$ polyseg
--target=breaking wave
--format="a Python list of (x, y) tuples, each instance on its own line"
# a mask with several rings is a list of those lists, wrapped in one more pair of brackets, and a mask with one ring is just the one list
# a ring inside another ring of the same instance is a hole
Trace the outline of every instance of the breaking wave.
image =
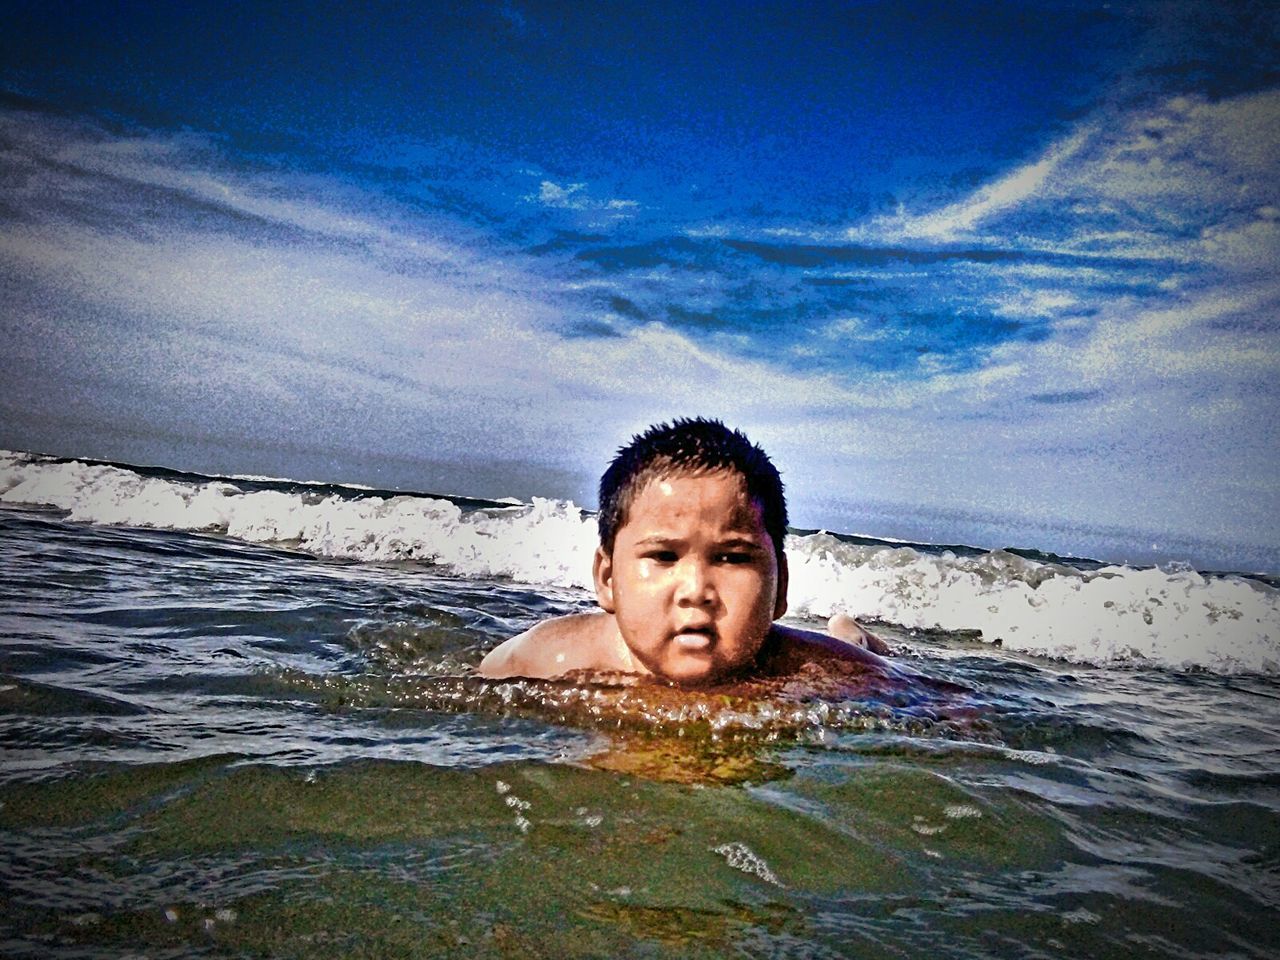
[[(1005, 649), (1097, 666), (1124, 664), (1230, 673), (1280, 673), (1280, 590), (1257, 578), (1233, 574), (1207, 574), (1186, 567), (1140, 568), (1032, 559), (1005, 551), (960, 552), (922, 545), (852, 542), (828, 533), (788, 536), (791, 614), (825, 617), (837, 611), (910, 629), (976, 632)], [(73, 521), (224, 534), (244, 541), (285, 546), (324, 557), (373, 562), (410, 561), (439, 565), (462, 577), (512, 579), (528, 583), (587, 588), (595, 543), (595, 519), (572, 503), (535, 498), (531, 504), (508, 504), (258, 478), (218, 478), (3, 451), (0, 455), (0, 503), (54, 506)]]

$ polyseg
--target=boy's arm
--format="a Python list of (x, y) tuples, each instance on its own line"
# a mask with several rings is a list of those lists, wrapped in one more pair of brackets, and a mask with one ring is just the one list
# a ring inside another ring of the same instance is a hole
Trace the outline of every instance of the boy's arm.
[(557, 617), (537, 623), (529, 629), (505, 641), (488, 653), (478, 667), (479, 676), (493, 679), (519, 677), (551, 679), (579, 669), (600, 669), (603, 665), (599, 662), (602, 643), (613, 623), (613, 617), (600, 611)]
[(834, 656), (840, 659), (855, 661), (886, 675), (902, 676), (905, 668), (885, 657), (892, 652), (883, 641), (863, 629), (857, 622), (843, 614), (837, 614), (830, 619), (826, 633), (774, 623), (770, 631), (782, 642), (781, 649), (792, 655), (797, 655), (804, 661), (816, 656)]
[(892, 650), (882, 639), (868, 631), (855, 620), (844, 613), (838, 613), (829, 618), (827, 630), (830, 635), (853, 645), (863, 647), (880, 656), (892, 656)]
[(484, 678), (499, 679), (520, 675), (519, 666), (521, 658), (521, 649), (532, 630), (527, 630), (517, 635), (509, 638), (487, 653), (477, 668), (477, 673)]

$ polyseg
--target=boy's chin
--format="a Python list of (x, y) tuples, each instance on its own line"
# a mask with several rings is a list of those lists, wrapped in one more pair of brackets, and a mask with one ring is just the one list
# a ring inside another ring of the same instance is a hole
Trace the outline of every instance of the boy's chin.
[(700, 687), (714, 684), (719, 677), (718, 673), (710, 671), (699, 672), (683, 671), (668, 671), (660, 673), (654, 673), (656, 677), (668, 683), (682, 687)]
[(694, 658), (682, 658), (683, 662), (665, 663), (651, 670), (655, 676), (669, 683), (684, 687), (697, 687), (714, 685), (728, 678), (740, 670), (740, 665), (724, 664), (708, 660), (700, 661)]

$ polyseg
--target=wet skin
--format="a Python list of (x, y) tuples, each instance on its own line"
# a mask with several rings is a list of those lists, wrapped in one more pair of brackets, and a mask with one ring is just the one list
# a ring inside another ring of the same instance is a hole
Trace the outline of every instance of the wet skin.
[(486, 678), (558, 678), (576, 674), (648, 676), (684, 685), (706, 685), (758, 674), (790, 673), (808, 662), (834, 658), (885, 674), (902, 672), (878, 655), (890, 650), (846, 615), (836, 614), (827, 626), (831, 636), (771, 623), (786, 610), (787, 568), (776, 554), (758, 506), (747, 497), (741, 478), (731, 472), (662, 477), (647, 484), (633, 500), (610, 553), (597, 548), (592, 569), (600, 611), (548, 619), (499, 645), (484, 658), (477, 672)]
[(705, 683), (722, 677), (754, 662), (774, 619), (785, 612), (786, 568), (779, 561), (757, 505), (747, 495), (741, 478), (727, 471), (654, 479), (632, 501), (611, 553), (597, 549), (593, 574), (600, 607), (613, 616), (637, 672), (653, 674), (678, 683)]

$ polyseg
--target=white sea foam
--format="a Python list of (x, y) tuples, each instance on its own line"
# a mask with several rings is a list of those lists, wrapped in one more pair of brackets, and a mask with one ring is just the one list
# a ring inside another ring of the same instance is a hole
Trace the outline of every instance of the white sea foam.
[(414, 496), (325, 496), (313, 492), (246, 491), (224, 480), (184, 481), (145, 476), (122, 467), (73, 461), (64, 463), (22, 454), (0, 453), (0, 502), (50, 505), (66, 511), (71, 521), (223, 533), (244, 541), (292, 545), (321, 556), (368, 561), (419, 560), (444, 565), (460, 575), (483, 577), (507, 577), (528, 582), (588, 586), (595, 524), (570, 503), (536, 498), (532, 504), (467, 513), (448, 500)]
[[(1280, 592), (1258, 581), (1234, 576), (1207, 576), (1190, 569), (1139, 569), (1117, 566), (1088, 571), (1062, 564), (1033, 561), (1000, 550), (968, 558), (904, 546), (854, 545), (823, 533), (787, 538), (792, 614), (826, 616), (839, 611), (912, 628), (980, 631), (983, 639), (1014, 650), (1095, 665), (1126, 663), (1217, 671), (1280, 673)], [(448, 500), (414, 496), (324, 495), (320, 492), (246, 491), (226, 480), (177, 480), (145, 476), (127, 468), (0, 452), (0, 502), (54, 505), (76, 521), (222, 533), (250, 542), (287, 544), (321, 556), (370, 561), (415, 560), (440, 564), (465, 577), (504, 577), (535, 584), (588, 587), (595, 536), (594, 521), (569, 502), (536, 499), (530, 504), (467, 512)]]
[(911, 628), (981, 631), (984, 640), (1001, 642), (1004, 648), (1094, 665), (1133, 662), (1180, 668), (1203, 668), (1218, 672), (1280, 672), (1280, 592), (1258, 581), (1234, 576), (1207, 576), (1190, 569), (1107, 567), (1092, 571), (1026, 559), (1001, 550), (974, 557), (924, 553), (912, 548), (850, 545), (824, 533), (788, 540), (791, 611), (823, 616), (842, 611)]

